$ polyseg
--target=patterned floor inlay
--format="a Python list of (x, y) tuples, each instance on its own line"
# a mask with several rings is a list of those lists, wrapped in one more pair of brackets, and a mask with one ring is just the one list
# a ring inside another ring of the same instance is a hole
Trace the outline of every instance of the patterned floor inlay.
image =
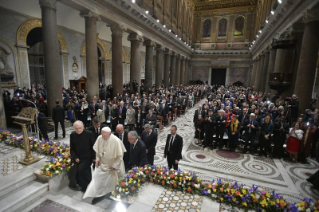
[(78, 212), (78, 211), (73, 209), (69, 207), (56, 202), (48, 199), (46, 200), (28, 212), (31, 212), (65, 212)]
[(159, 212), (163, 211), (168, 212), (197, 212), (201, 211), (201, 207), (203, 200), (199, 195), (192, 195), (188, 193), (184, 193), (180, 191), (166, 190), (164, 191), (163, 191), (152, 210), (153, 211)]
[(16, 155), (8, 158), (2, 159), (0, 161), (0, 165), (2, 172), (0, 176), (0, 179), (2, 176), (6, 176), (19, 170), (25, 168), (23, 167), (27, 167), (26, 166), (19, 163), (20, 159), (23, 159), (25, 157), (25, 153), (21, 153), (20, 155)]

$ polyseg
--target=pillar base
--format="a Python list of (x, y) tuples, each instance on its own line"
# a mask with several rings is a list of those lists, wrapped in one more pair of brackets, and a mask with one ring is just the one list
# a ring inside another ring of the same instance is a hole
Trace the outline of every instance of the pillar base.
[(32, 157), (28, 159), (26, 158), (21, 160), (18, 162), (24, 165), (28, 165), (27, 166), (36, 162), (42, 159), (39, 158), (34, 156), (30, 156)]

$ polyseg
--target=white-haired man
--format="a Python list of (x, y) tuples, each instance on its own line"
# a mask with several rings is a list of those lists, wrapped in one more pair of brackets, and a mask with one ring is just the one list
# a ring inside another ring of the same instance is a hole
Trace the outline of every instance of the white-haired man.
[[(89, 197), (93, 197), (97, 198), (105, 195), (110, 192), (114, 191), (118, 180), (118, 175), (123, 176), (125, 173), (123, 158), (124, 153), (126, 150), (121, 140), (117, 137), (111, 133), (111, 129), (108, 127), (103, 127), (100, 135), (97, 139), (93, 147), (93, 148), (96, 153), (96, 157), (95, 168), (92, 175), (92, 180), (88, 187), (88, 188), (83, 197), (84, 198)], [(91, 202), (94, 204), (94, 200)]]
[(87, 187), (91, 180), (91, 169), (90, 167), (95, 159), (95, 153), (93, 147), (95, 140), (94, 134), (90, 131), (84, 129), (84, 125), (82, 121), (77, 121), (73, 124), (75, 131), (70, 134), (70, 149), (71, 155), (74, 160), (77, 164), (77, 169), (76, 178), (77, 184), (81, 187), (81, 191), (85, 192)]

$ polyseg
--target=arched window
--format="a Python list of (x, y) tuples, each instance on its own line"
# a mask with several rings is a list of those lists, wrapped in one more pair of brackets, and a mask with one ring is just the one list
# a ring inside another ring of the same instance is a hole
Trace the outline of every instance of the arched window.
[(239, 36), (244, 34), (245, 18), (242, 16), (240, 16), (236, 18), (235, 23), (235, 27), (234, 34), (235, 36)]
[(203, 23), (203, 32), (202, 37), (210, 37), (211, 35), (211, 21), (210, 19), (206, 19)]
[(227, 26), (227, 19), (225, 18), (221, 18), (219, 21), (219, 27), (218, 36), (226, 36)]

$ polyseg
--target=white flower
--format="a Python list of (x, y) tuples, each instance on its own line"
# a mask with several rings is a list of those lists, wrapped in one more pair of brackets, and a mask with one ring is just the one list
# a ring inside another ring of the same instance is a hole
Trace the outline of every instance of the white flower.
[(216, 198), (218, 196), (214, 194), (210, 195), (214, 198)]
[(125, 194), (129, 194), (128, 190), (126, 193), (125, 191)]
[(135, 181), (134, 179), (133, 184), (136, 184), (136, 180)]
[(182, 183), (182, 187), (185, 187), (184, 183), (183, 185)]
[(49, 165), (49, 168), (53, 167), (51, 166), (53, 165)]
[(178, 175), (177, 171), (176, 173), (175, 171), (175, 175)]
[(46, 168), (46, 171), (49, 171), (49, 168)]
[(255, 198), (256, 197), (258, 200), (260, 197), (260, 195), (256, 194)]
[(302, 211), (302, 208), (300, 207), (298, 207), (298, 211)]
[(181, 182), (179, 182), (178, 185), (181, 185)]
[(125, 185), (128, 186), (128, 183), (126, 181)]
[(67, 161), (68, 162), (72, 161), (71, 160), (70, 157)]
[(59, 173), (58, 169), (57, 171), (55, 171), (56, 174), (60, 174)]
[(60, 163), (62, 160), (62, 158), (60, 158), (59, 161)]
[(209, 189), (207, 191), (209, 195), (211, 193), (211, 189)]
[(183, 183), (184, 184), (187, 182), (184, 180)]
[(167, 179), (170, 179), (170, 177), (167, 177)]
[(311, 210), (312, 209), (308, 208), (307, 207), (306, 212), (311, 212)]
[(121, 190), (123, 189), (119, 188), (119, 192), (123, 191)]

